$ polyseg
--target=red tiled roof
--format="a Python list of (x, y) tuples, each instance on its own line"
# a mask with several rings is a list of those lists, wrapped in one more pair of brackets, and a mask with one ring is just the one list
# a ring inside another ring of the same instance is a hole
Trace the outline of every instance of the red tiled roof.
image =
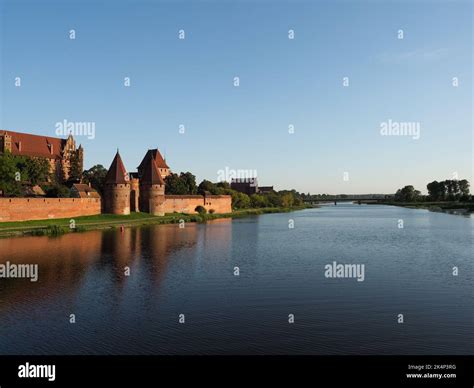
[(109, 183), (118, 184), (118, 183), (125, 184), (129, 183), (129, 178), (121, 158), (118, 151), (117, 152), (109, 169), (105, 179), (105, 183)]
[(139, 170), (143, 168), (144, 168), (146, 162), (147, 162), (148, 158), (152, 157), (156, 163), (157, 167), (160, 168), (164, 168), (169, 169), (169, 167), (166, 163), (164, 159), (158, 149), (151, 149), (149, 150), (148, 150), (145, 156), (142, 161), (138, 167)]
[(140, 180), (143, 183), (155, 185), (157, 184), (160, 185), (164, 185), (164, 182), (159, 171), (156, 163), (154, 159), (148, 157), (148, 161), (144, 167), (143, 174)]
[[(61, 153), (67, 140), (53, 137), (29, 134), (5, 130), (0, 130), (0, 135), (9, 134), (12, 138), (12, 149), (11, 151), (13, 155), (40, 157), (55, 159), (61, 158)], [(20, 148), (20, 143), (21, 145), (21, 151)], [(52, 153), (51, 150), (51, 145), (52, 147)]]
[(72, 187), (73, 190), (77, 191), (79, 197), (84, 198), (89, 197), (96, 198), (100, 198), (100, 196), (97, 191), (93, 188), (86, 184), (73, 184)]

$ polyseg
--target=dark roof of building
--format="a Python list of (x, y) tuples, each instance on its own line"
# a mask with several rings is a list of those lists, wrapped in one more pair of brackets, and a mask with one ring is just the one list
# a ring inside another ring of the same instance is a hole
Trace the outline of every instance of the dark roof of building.
[(146, 163), (143, 167), (143, 174), (140, 180), (141, 183), (156, 185), (156, 184), (160, 185), (164, 185), (164, 182), (162, 178), (157, 165), (154, 159), (150, 158), (149, 157)]
[(119, 153), (118, 150), (115, 156), (109, 169), (105, 179), (105, 183), (124, 184), (129, 183), (129, 179), (128, 174), (125, 168)]
[(60, 138), (16, 132), (12, 131), (0, 130), (0, 135), (9, 134), (12, 138), (12, 146), (11, 153), (14, 155), (38, 157), (42, 157), (52, 159), (56, 159), (61, 158), (62, 151), (67, 140)]
[(258, 182), (256, 177), (252, 177), (250, 178), (232, 178), (231, 181), (231, 187), (235, 185), (258, 186)]
[(77, 191), (78, 192), (80, 197), (96, 197), (96, 198), (100, 197), (99, 193), (93, 188), (86, 184), (79, 184), (77, 183), (72, 185), (72, 189)]
[(74, 188), (78, 191), (89, 191), (91, 192), (96, 191), (95, 189), (91, 187), (87, 184), (76, 183), (71, 186)]
[(158, 168), (164, 168), (169, 169), (169, 167), (164, 159), (158, 149), (149, 149), (145, 155), (142, 161), (138, 167), (139, 170), (143, 168), (144, 168), (145, 164), (149, 158), (153, 158), (154, 162), (155, 161)]

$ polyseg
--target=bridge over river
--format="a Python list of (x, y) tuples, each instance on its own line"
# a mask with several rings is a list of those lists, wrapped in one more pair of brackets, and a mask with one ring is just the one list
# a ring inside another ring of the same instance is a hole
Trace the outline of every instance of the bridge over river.
[(318, 198), (307, 198), (303, 200), (303, 202), (309, 204), (328, 203), (333, 202), (336, 206), (338, 202), (354, 202), (359, 204), (374, 203), (378, 203), (376, 202), (392, 199), (393, 195), (386, 194), (381, 194), (373, 195), (375, 194), (363, 195), (350, 195), (340, 194), (342, 195), (326, 196)]

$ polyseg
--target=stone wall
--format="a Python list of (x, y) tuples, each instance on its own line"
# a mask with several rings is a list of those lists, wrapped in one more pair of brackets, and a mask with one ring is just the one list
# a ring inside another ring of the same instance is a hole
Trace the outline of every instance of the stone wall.
[(231, 204), (231, 196), (227, 195), (213, 195), (204, 197), (200, 195), (165, 195), (165, 200), (162, 206), (163, 213), (173, 213), (173, 212), (194, 214), (197, 206), (203, 206), (208, 212), (211, 208), (216, 213), (229, 213), (232, 211)]
[(97, 198), (5, 198), (0, 198), (0, 222), (51, 219), (75, 217), (91, 215), (96, 215), (101, 213), (101, 200)]
[[(101, 199), (94, 198), (0, 198), (0, 222), (51, 219), (96, 215), (101, 213)], [(215, 213), (229, 213), (232, 211), (231, 204), (231, 196), (227, 195), (217, 196), (183, 195), (166, 195), (164, 203), (160, 205), (160, 209), (165, 213), (174, 213), (172, 212), (195, 214), (195, 210), (197, 206), (202, 206), (208, 210), (213, 209)]]

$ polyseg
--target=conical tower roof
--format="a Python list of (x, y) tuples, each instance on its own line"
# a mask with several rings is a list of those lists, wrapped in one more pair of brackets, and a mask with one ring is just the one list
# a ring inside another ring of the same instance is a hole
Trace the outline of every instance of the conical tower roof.
[(125, 184), (129, 183), (128, 173), (127, 172), (120, 156), (118, 150), (115, 156), (109, 169), (105, 179), (105, 183), (110, 184)]
[(147, 184), (156, 185), (156, 184), (160, 185), (164, 185), (164, 182), (162, 178), (157, 165), (154, 159), (152, 158), (148, 158), (145, 163), (142, 177), (140, 178), (140, 182)]
[(169, 167), (164, 159), (158, 149), (149, 149), (138, 167), (139, 170), (145, 167), (145, 166), (148, 162), (148, 159), (151, 158), (156, 162), (158, 168), (164, 168), (169, 169)]

